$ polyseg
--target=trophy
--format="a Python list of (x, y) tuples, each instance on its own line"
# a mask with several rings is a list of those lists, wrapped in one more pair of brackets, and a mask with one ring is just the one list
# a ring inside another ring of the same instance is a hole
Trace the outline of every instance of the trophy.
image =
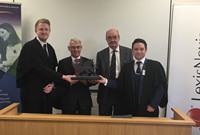
[(100, 79), (99, 75), (96, 74), (96, 66), (91, 58), (90, 60), (88, 60), (85, 62), (81, 64), (78, 64), (75, 68), (76, 74), (77, 72), (76, 77), (71, 77), (72, 80), (98, 80)]

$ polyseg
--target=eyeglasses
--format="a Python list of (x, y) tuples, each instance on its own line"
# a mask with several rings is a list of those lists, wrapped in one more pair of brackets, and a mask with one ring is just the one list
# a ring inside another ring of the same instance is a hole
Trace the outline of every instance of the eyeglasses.
[(81, 46), (70, 46), (71, 49), (81, 49), (83, 47)]
[(118, 36), (110, 36), (106, 37), (107, 40), (111, 40), (114, 39), (114, 40), (118, 39)]

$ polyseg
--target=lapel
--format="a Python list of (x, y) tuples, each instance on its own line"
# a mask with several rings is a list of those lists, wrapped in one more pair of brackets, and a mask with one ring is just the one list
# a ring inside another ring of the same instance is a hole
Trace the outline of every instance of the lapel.
[(130, 73), (131, 77), (132, 85), (132, 90), (135, 90), (135, 82), (134, 78), (135, 74), (134, 65), (135, 61), (133, 60), (131, 63), (129, 71), (132, 73)]
[(85, 62), (83, 58), (81, 56), (79, 60), (80, 65), (83, 65), (84, 61)]
[(75, 72), (73, 65), (72, 58), (71, 57), (67, 57), (67, 59), (66, 57), (60, 66), (63, 67), (60, 69), (64, 70), (60, 72), (63, 72), (65, 74), (74, 74)]
[[(109, 61), (110, 56), (109, 52), (109, 48), (108, 47), (105, 51), (105, 53), (103, 57), (105, 57), (103, 59), (105, 62), (105, 71), (107, 71), (107, 74), (108, 76), (110, 72), (110, 61), (109, 63), (110, 59)], [(109, 70), (107, 70), (107, 69), (108, 69)]]
[(139, 103), (140, 103), (142, 95), (143, 90), (143, 86), (144, 82), (143, 84), (144, 79), (146, 72), (145, 74), (146, 70), (147, 59), (146, 58), (143, 66), (142, 69), (142, 74), (140, 80), (140, 84), (138, 85), (140, 85), (139, 89), (140, 87), (139, 92), (139, 101), (138, 99)]
[(124, 54), (123, 50), (121, 46), (119, 46), (120, 54), (120, 67), (123, 67), (123, 62), (125, 61), (122, 61), (126, 58), (124, 58)]
[(66, 59), (65, 67), (70, 69), (71, 72), (73, 68), (74, 71), (74, 65), (73, 67), (74, 62), (73, 64), (72, 59), (73, 58), (69, 57)]
[(127, 56), (126, 58), (127, 54), (125, 53), (127, 53), (123, 47), (119, 45), (120, 55), (120, 67), (123, 67), (124, 64), (127, 63)]

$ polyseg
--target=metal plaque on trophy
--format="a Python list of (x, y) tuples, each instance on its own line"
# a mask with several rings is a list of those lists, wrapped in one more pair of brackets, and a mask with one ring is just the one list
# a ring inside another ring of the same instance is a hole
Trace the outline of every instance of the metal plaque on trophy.
[(89, 59), (91, 60), (88, 60), (85, 62), (81, 64), (79, 64), (75, 67), (75, 71), (79, 73), (76, 75), (76, 77), (71, 77), (72, 80), (98, 80), (100, 79), (99, 75), (96, 74), (96, 67), (93, 61), (94, 60)]

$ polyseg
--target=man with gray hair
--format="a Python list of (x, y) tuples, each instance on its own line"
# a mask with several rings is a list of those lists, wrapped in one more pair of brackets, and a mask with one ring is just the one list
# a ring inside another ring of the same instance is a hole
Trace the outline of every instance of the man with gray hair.
[[(131, 49), (123, 46), (119, 45), (120, 37), (118, 30), (114, 28), (110, 28), (106, 33), (106, 39), (108, 46), (108, 47), (102, 50), (97, 53), (97, 74), (98, 74), (105, 77), (105, 78), (113, 80), (115, 82), (119, 75), (120, 71), (124, 65), (124, 64), (129, 62), (132, 61), (133, 57), (131, 51)], [(111, 88), (107, 87), (107, 83), (103, 84), (101, 84), (103, 83), (99, 84), (98, 92), (97, 101), (99, 105), (99, 115), (112, 115), (113, 110), (114, 112), (115, 106), (117, 101), (116, 101), (118, 94), (118, 90), (114, 88)]]
[[(62, 91), (61, 98), (61, 105), (62, 113), (65, 114), (73, 114), (86, 115), (90, 115), (91, 113), (92, 102), (91, 95), (89, 88), (92, 84), (85, 80), (73, 80), (73, 84), (68, 83), (64, 82), (61, 84), (57, 86), (56, 86), (58, 90)], [(77, 71), (76, 68), (77, 66), (84, 65), (89, 59), (81, 56), (82, 46), (81, 41), (78, 39), (74, 38), (70, 40), (69, 44), (68, 49), (71, 54), (71, 56), (65, 58), (59, 61), (58, 70), (56, 70), (60, 73), (67, 75), (79, 75), (79, 72), (81, 71)]]

